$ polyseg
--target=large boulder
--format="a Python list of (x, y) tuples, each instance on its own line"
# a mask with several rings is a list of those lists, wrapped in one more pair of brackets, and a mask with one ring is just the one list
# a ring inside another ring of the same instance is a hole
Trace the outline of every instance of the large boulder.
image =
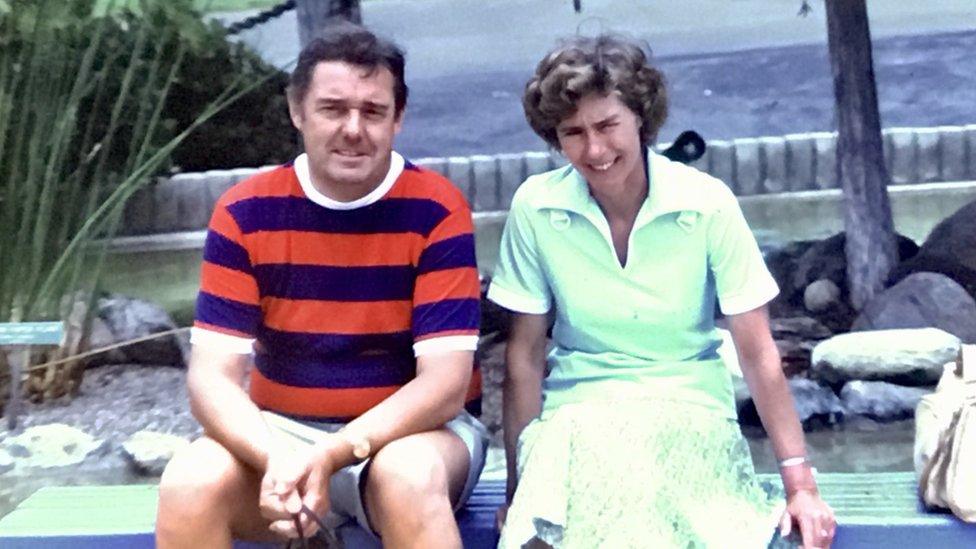
[(961, 286), (971, 296), (976, 298), (976, 271), (963, 265), (955, 258), (947, 257), (925, 253), (920, 253), (914, 257), (896, 266), (889, 275), (888, 286), (896, 285), (906, 278), (915, 273), (920, 273), (924, 272), (941, 274), (951, 279)]
[(932, 391), (932, 387), (907, 387), (884, 382), (855, 380), (847, 383), (841, 391), (840, 396), (847, 416), (864, 416), (883, 421), (889, 421), (913, 417), (916, 406), (922, 397)]
[[(89, 348), (96, 349), (175, 329), (177, 327), (167, 312), (157, 305), (147, 301), (113, 294), (98, 299), (89, 339)], [(103, 355), (98, 355), (89, 361), (88, 366), (115, 363), (136, 363), (143, 364), (185, 366), (188, 359), (189, 345), (187, 337), (175, 334), (121, 347)]]
[(972, 272), (976, 272), (976, 200), (959, 209), (953, 214), (939, 223), (930, 233), (919, 251), (919, 255), (948, 258), (952, 259), (965, 268)]
[(830, 384), (840, 384), (853, 380), (885, 381), (910, 386), (931, 385), (937, 382), (942, 373), (944, 364), (956, 359), (962, 344), (958, 337), (936, 328), (923, 328), (856, 332), (838, 335), (820, 343), (814, 349), (812, 355), (811, 377), (822, 380)]
[(941, 329), (958, 337), (965, 343), (976, 343), (976, 302), (963, 287), (947, 276), (933, 273), (915, 273), (872, 299), (864, 308), (850, 329), (856, 331), (931, 327)]

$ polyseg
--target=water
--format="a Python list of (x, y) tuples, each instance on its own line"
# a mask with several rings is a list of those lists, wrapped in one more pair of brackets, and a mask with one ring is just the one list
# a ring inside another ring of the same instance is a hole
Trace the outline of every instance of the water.
[[(878, 423), (862, 418), (853, 418), (838, 428), (813, 431), (806, 433), (808, 456), (819, 472), (861, 473), (907, 471), (913, 471), (914, 419), (887, 423)], [(777, 473), (776, 461), (769, 438), (746, 432), (757, 473)]]

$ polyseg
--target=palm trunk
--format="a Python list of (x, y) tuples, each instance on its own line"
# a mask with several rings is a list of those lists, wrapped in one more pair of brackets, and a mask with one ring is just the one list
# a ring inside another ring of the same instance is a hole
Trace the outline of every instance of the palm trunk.
[(359, 0), (296, 0), (295, 4), (299, 30), (299, 37), (302, 48), (326, 27), (330, 19), (338, 17), (358, 24), (362, 22)]
[(888, 274), (897, 263), (897, 250), (891, 211), (887, 190), (890, 178), (884, 163), (883, 148), (867, 11), (865, 0), (827, 0), (825, 4), (828, 30), (828, 44), (835, 94), (838, 131), (836, 170), (845, 198), (845, 220), (847, 271), (852, 306), (858, 311), (875, 295), (882, 290)]

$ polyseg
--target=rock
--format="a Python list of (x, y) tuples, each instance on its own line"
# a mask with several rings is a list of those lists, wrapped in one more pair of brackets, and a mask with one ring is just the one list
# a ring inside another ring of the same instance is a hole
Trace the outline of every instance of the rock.
[(961, 208), (935, 226), (926, 239), (919, 251), (919, 255), (950, 258), (970, 271), (976, 272), (976, 201), (972, 201)]
[(964, 288), (967, 294), (976, 298), (976, 270), (969, 269), (961, 264), (954, 258), (950, 258), (920, 253), (918, 255), (898, 265), (889, 276), (888, 287), (892, 286), (900, 282), (912, 274), (924, 272), (941, 274), (951, 279)]
[(964, 343), (976, 343), (976, 302), (966, 290), (949, 277), (934, 273), (914, 273), (877, 296), (867, 304), (850, 329), (854, 331), (929, 327), (938, 328), (959, 337)]
[(788, 379), (788, 384), (794, 399), (797, 412), (801, 422), (806, 424), (811, 420), (817, 419), (832, 423), (839, 421), (844, 416), (844, 409), (840, 400), (830, 388), (821, 385), (810, 379), (798, 378)]
[(810, 358), (815, 342), (811, 342), (789, 339), (776, 339), (775, 343), (780, 355), (782, 367), (785, 375), (791, 377), (802, 374), (810, 369)]
[(0, 448), (15, 458), (16, 468), (48, 468), (68, 466), (80, 463), (91, 453), (101, 448), (103, 444), (83, 431), (63, 424), (48, 424), (28, 428), (18, 436), (9, 437), (0, 442)]
[(832, 331), (812, 317), (801, 316), (785, 318), (770, 319), (770, 328), (781, 357), (784, 373), (788, 376), (794, 376), (802, 373), (809, 369), (811, 352), (816, 343), (831, 336)]
[(121, 447), (123, 454), (139, 475), (160, 476), (168, 462), (176, 451), (188, 445), (190, 441), (176, 435), (147, 431), (139, 431), (130, 437)]
[[(122, 342), (177, 328), (175, 324), (166, 312), (159, 306), (144, 300), (130, 298), (116, 294), (111, 294), (106, 297), (99, 298), (97, 304), (97, 318), (93, 328), (91, 348)], [(88, 366), (116, 363), (130, 363), (185, 366), (189, 351), (189, 346), (186, 339), (176, 336), (168, 336), (123, 347), (111, 353), (94, 357)], [(104, 327), (98, 326), (97, 321), (104, 323)]]
[(15, 465), (13, 457), (6, 451), (0, 447), (0, 475), (1, 475), (13, 469)]
[[(796, 267), (792, 279), (792, 288), (797, 290), (804, 289), (810, 284), (820, 279), (828, 279), (834, 282), (841, 291), (842, 295), (846, 296), (847, 292), (846, 255), (845, 251), (846, 237), (845, 233), (839, 233), (813, 244), (796, 260)], [(919, 248), (915, 242), (909, 238), (901, 235), (896, 235), (899, 259), (903, 262), (919, 253)]]
[(795, 273), (797, 260), (816, 241), (794, 241), (779, 247), (770, 246), (765, 248), (760, 244), (764, 259), (768, 269), (776, 281), (780, 289), (780, 293), (769, 305), (771, 317), (794, 316), (802, 312), (802, 304), (796, 298), (797, 291), (793, 286), (793, 274)]
[(884, 382), (853, 380), (844, 385), (840, 395), (846, 414), (850, 416), (865, 416), (875, 419), (885, 421), (903, 419), (913, 417), (916, 406), (921, 398), (932, 391), (932, 388), (906, 387)]
[(815, 319), (803, 316), (770, 319), (770, 329), (775, 339), (795, 338), (805, 340), (822, 340), (830, 337), (834, 334), (831, 330)]
[(824, 278), (816, 281), (807, 286), (803, 293), (804, 305), (807, 310), (814, 313), (818, 313), (825, 312), (839, 305), (841, 294), (840, 288), (834, 282), (829, 279)]
[[(803, 378), (793, 378), (788, 380), (788, 386), (793, 397), (798, 417), (806, 430), (820, 424), (833, 424), (839, 422), (844, 416), (844, 408), (840, 400), (829, 387), (822, 386), (814, 381)], [(739, 408), (739, 421), (748, 426), (761, 426), (761, 421), (754, 403), (750, 396)], [(737, 390), (737, 399), (740, 397)]]
[(814, 349), (812, 355), (811, 377), (833, 384), (837, 384), (856, 379), (882, 381), (914, 386), (935, 384), (940, 377), (945, 363), (955, 360), (960, 350), (961, 343), (958, 337), (934, 328), (855, 332), (838, 335), (820, 343)]

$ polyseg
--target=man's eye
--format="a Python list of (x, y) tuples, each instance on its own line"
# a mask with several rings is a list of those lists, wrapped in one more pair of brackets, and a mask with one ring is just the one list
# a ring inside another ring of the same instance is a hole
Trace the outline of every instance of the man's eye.
[(379, 110), (368, 109), (364, 111), (364, 117), (370, 120), (382, 120), (386, 114), (384, 112)]

